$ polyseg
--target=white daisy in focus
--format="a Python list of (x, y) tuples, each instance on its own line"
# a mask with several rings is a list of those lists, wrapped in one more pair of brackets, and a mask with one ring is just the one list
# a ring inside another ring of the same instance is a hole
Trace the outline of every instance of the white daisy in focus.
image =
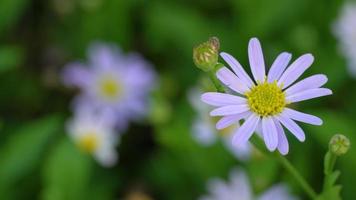
[(210, 92), (204, 93), (201, 97), (202, 101), (216, 108), (210, 112), (210, 116), (218, 116), (223, 117), (216, 123), (217, 129), (223, 129), (237, 123), (242, 119), (245, 119), (244, 123), (235, 131), (232, 141), (237, 146), (246, 144), (249, 140), (255, 131), (260, 132), (268, 150), (273, 152), (277, 149), (281, 154), (286, 155), (289, 151), (289, 144), (283, 126), (287, 129), (301, 142), (305, 141), (305, 134), (301, 127), (295, 121), (316, 125), (322, 125), (322, 120), (315, 116), (297, 111), (288, 107), (290, 104), (332, 94), (332, 90), (322, 87), (328, 80), (326, 76), (322, 74), (314, 75), (295, 83), (300, 76), (310, 67), (315, 58), (310, 54), (305, 54), (301, 56), (288, 66), (291, 59), (291, 54), (285, 52), (280, 54), (276, 59), (267, 74), (262, 49), (258, 38), (252, 38), (249, 43), (248, 50), (248, 55), (251, 69), (254, 80), (249, 76), (238, 61), (233, 57), (226, 53), (220, 53), (221, 57), (228, 63), (232, 71), (226, 67), (223, 67), (217, 71), (216, 76), (223, 84), (233, 90), (235, 94), (231, 94), (216, 92)]
[(204, 93), (200, 90), (196, 86), (189, 91), (188, 95), (188, 99), (191, 105), (195, 111), (197, 115), (193, 122), (192, 129), (192, 134), (194, 139), (200, 144), (205, 146), (209, 146), (214, 144), (220, 138), (229, 152), (230, 151), (237, 159), (242, 160), (247, 160), (250, 156), (252, 146), (248, 143), (238, 146), (232, 144), (231, 142), (234, 131), (239, 127), (238, 123), (226, 128), (218, 130), (216, 130), (215, 124), (217, 119), (208, 115), (211, 109), (209, 105), (201, 103), (200, 96)]
[(266, 191), (261, 194), (262, 195), (255, 196), (252, 191), (247, 175), (244, 171), (235, 169), (231, 172), (230, 177), (230, 182), (227, 183), (220, 179), (213, 179), (208, 182), (208, 187), (209, 195), (204, 196), (198, 199), (201, 200), (253, 200), (257, 199), (258, 200), (296, 200), (297, 198), (289, 193), (288, 189), (285, 185), (281, 184), (274, 185)]
[(341, 11), (341, 13), (337, 21), (333, 24), (332, 29), (333, 32), (339, 41), (340, 49), (343, 55), (347, 58), (348, 68), (351, 74), (355, 77), (356, 77), (356, 3), (346, 3), (343, 7)]
[(118, 161), (118, 156), (115, 148), (119, 141), (118, 134), (115, 134), (110, 116), (106, 116), (102, 114), (96, 113), (92, 110), (88, 109), (82, 109), (77, 111), (73, 119), (70, 120), (67, 124), (67, 131), (69, 135), (80, 150), (85, 153), (90, 154), (102, 165), (106, 167), (112, 166)]

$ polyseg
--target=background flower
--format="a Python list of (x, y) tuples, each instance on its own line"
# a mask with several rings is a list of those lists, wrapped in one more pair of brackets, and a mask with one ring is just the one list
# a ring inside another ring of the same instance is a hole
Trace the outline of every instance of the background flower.
[(147, 113), (148, 95), (154, 86), (155, 76), (150, 66), (142, 57), (137, 54), (130, 54), (126, 56), (122, 54), (118, 48), (113, 45), (98, 43), (94, 43), (89, 48), (88, 52), (89, 62), (87, 66), (79, 62), (70, 64), (64, 69), (63, 76), (63, 81), (66, 85), (80, 88), (81, 92), (75, 101), (75, 107), (88, 106), (101, 111), (107, 112), (116, 117), (117, 123), (119, 127), (124, 127), (129, 120), (134, 120), (143, 116)]

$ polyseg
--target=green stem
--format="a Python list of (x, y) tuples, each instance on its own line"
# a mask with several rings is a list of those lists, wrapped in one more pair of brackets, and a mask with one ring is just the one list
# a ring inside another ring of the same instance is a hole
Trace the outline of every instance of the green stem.
[(301, 175), (293, 165), (284, 157), (278, 153), (275, 154), (277, 158), (283, 166), (295, 179), (304, 190), (308, 196), (312, 199), (316, 199), (317, 198), (317, 194), (316, 193), (303, 177)]
[(216, 88), (218, 92), (224, 93), (225, 91), (224, 87), (222, 86), (216, 76), (217, 69), (218, 71), (223, 65), (219, 63), (217, 63), (212, 71), (208, 72), (209, 76), (209, 77), (213, 83)]

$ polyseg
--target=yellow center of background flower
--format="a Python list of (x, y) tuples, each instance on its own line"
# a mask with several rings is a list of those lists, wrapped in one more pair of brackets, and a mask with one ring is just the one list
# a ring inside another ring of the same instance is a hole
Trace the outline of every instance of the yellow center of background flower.
[(83, 136), (79, 139), (78, 144), (79, 149), (86, 153), (92, 153), (97, 149), (99, 142), (99, 140), (95, 133), (89, 133)]
[(282, 112), (287, 103), (286, 102), (285, 95), (281, 88), (278, 86), (276, 81), (272, 83), (270, 83), (266, 82), (253, 87), (250, 91), (245, 94), (247, 96), (248, 104), (251, 110), (261, 116), (269, 116), (278, 114)]
[(118, 97), (121, 94), (122, 90), (121, 86), (120, 85), (117, 81), (110, 78), (109, 78), (102, 80), (100, 86), (101, 91), (103, 95), (104, 96), (110, 99)]

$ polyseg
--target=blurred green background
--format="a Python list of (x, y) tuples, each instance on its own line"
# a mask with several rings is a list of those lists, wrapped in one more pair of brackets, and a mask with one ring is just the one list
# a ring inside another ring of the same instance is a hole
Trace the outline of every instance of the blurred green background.
[[(0, 199), (47, 199), (51, 200), (72, 199), (123, 199), (133, 191), (142, 191), (157, 200), (185, 200), (196, 199), (206, 192), (206, 182), (212, 177), (226, 177), (232, 167), (243, 166), (247, 170), (256, 192), (262, 191), (274, 183), (283, 181), (289, 184), (293, 192), (303, 200), (306, 196), (291, 176), (271, 157), (257, 156), (245, 163), (239, 162), (219, 143), (207, 148), (200, 146), (192, 139), (190, 130), (195, 113), (186, 99), (187, 90), (196, 85), (203, 74), (192, 63), (192, 47), (212, 36), (219, 37), (222, 50), (231, 53), (247, 68), (247, 45), (249, 38), (257, 36), (261, 41), (268, 66), (281, 51), (291, 51), (294, 59), (304, 53), (310, 52), (316, 57), (315, 63), (304, 76), (323, 72), (330, 78), (326, 86), (334, 91), (333, 96), (296, 104), (300, 110), (317, 115), (324, 120), (324, 126), (316, 127), (302, 124), (307, 136), (306, 142), (302, 143), (289, 136), (290, 152), (287, 157), (300, 171), (317, 191), (321, 191), (323, 176), (323, 157), (332, 134), (341, 133), (350, 138), (352, 144), (355, 140), (356, 96), (356, 83), (347, 72), (345, 59), (339, 54), (337, 41), (331, 33), (331, 25), (335, 21), (343, 1), (275, 0), (270, 1), (258, 0), (149, 0), (0, 0)], [(114, 167), (107, 169), (100, 166), (88, 156), (82, 155), (75, 147), (65, 134), (64, 123), (70, 115), (69, 104), (75, 93), (64, 88), (59, 81), (58, 73), (66, 63), (78, 59), (86, 60), (86, 49), (91, 42), (100, 40), (117, 44), (125, 51), (138, 51), (154, 65), (160, 80), (160, 88), (153, 93), (151, 100), (152, 112), (145, 122), (132, 124), (119, 145), (120, 162)], [(343, 185), (342, 194), (345, 199), (355, 199), (356, 169), (356, 148), (351, 148), (350, 152), (338, 160), (337, 166), (342, 172), (339, 182)]]

